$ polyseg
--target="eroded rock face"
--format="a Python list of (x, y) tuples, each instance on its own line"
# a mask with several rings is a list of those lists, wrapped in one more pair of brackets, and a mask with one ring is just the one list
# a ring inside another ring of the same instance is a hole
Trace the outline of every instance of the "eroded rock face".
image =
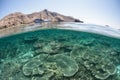
[(37, 12), (30, 14), (25, 14), (18, 12), (10, 14), (6, 16), (2, 19), (0, 21), (0, 29), (14, 26), (20, 26), (21, 24), (25, 24), (34, 23), (35, 18), (36, 19), (40, 19), (44, 21), (45, 20), (49, 20), (53, 22), (59, 22), (63, 21), (68, 22), (77, 22), (75, 21), (79, 22), (83, 22), (79, 20), (68, 16), (65, 16), (55, 12), (51, 12), (45, 9), (46, 10), (40, 11), (42, 12)]
[(9, 14), (9, 15), (4, 17), (0, 22), (0, 28), (6, 28), (14, 26), (18, 26), (22, 24), (26, 24), (32, 22), (30, 20), (26, 15), (19, 12), (15, 12), (17, 13)]

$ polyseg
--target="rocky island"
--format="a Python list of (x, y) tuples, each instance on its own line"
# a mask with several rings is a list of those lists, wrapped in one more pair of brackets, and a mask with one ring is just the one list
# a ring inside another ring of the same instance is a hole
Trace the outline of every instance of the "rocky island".
[(47, 21), (52, 22), (79, 22), (83, 23), (84, 22), (78, 19), (76, 19), (74, 18), (69, 16), (65, 16), (61, 14), (54, 12), (49, 11), (46, 9), (43, 10), (39, 12), (35, 12), (30, 14), (24, 14), (20, 12), (16, 12), (8, 15), (1, 19), (0, 22), (0, 29), (2, 29), (10, 27), (14, 27), (26, 24), (30, 24), (33, 23), (31, 24), (37, 23), (42, 21), (43, 22)]

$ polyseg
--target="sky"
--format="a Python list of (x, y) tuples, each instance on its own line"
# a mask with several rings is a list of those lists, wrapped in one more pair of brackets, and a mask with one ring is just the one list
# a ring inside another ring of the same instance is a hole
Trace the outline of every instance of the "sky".
[(21, 12), (25, 14), (29, 14), (34, 12), (38, 12), (42, 10), (47, 9), (50, 11), (57, 12), (63, 14), (63, 15), (72, 16), (81, 20), (85, 22), (86, 23), (92, 23), (100, 25), (108, 25), (115, 28), (119, 28), (120, 30), (120, 0), (0, 0), (0, 19), (1, 19), (5, 16), (11, 13), (17, 12)]

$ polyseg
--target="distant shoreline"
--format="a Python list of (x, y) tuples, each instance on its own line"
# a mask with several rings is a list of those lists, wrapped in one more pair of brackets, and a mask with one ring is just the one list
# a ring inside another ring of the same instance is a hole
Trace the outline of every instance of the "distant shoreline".
[(43, 10), (39, 12), (35, 12), (30, 14), (24, 14), (20, 12), (18, 12), (12, 13), (6, 16), (0, 20), (0, 29), (8, 28), (9, 27), (13, 27), (14, 25), (14, 27), (23, 25), (28, 24), (40, 23), (38, 24), (42, 23), (47, 22), (78, 22), (83, 23), (83, 21), (79, 20), (79, 19), (68, 16), (63, 15), (56, 12), (49, 11), (46, 9)]

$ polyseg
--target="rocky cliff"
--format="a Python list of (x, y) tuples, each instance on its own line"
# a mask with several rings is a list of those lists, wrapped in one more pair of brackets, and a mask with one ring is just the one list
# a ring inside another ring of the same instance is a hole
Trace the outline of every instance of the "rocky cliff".
[(83, 24), (83, 21), (81, 21), (78, 19), (72, 18), (74, 17), (66, 16), (62, 15), (58, 13), (49, 11), (46, 9), (45, 10), (38, 12), (37, 12), (30, 14), (24, 14), (20, 12), (13, 13), (6, 16), (2, 19), (0, 21), (0, 29), (6, 28), (14, 26), (19, 26), (23, 24), (35, 23), (34, 22), (34, 20), (39, 19), (44, 20), (42, 21), (47, 20), (48, 20), (52, 22), (82, 22)]

